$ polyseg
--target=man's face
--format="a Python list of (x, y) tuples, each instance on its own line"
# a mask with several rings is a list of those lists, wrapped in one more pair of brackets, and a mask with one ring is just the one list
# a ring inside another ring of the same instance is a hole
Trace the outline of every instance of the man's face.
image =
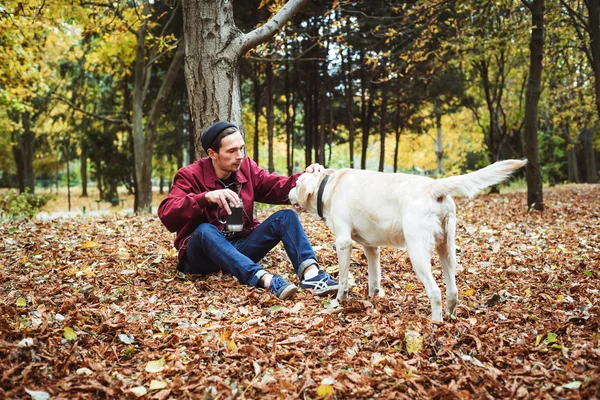
[(219, 172), (219, 170), (224, 173), (232, 173), (238, 171), (242, 161), (245, 156), (245, 142), (240, 132), (236, 132), (223, 138), (221, 142), (221, 146), (218, 153), (217, 153), (209, 149), (209, 155), (212, 160), (216, 171)]

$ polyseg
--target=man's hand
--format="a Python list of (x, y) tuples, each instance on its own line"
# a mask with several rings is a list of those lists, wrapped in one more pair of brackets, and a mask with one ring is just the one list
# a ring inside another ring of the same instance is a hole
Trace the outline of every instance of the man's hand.
[(315, 163), (310, 165), (305, 169), (306, 174), (307, 173), (320, 173), (324, 171), (324, 167), (321, 165), (317, 163)]
[(226, 210), (226, 211), (230, 216), (232, 212), (230, 208), (229, 203), (233, 203), (234, 207), (239, 207), (239, 198), (237, 194), (233, 191), (229, 189), (222, 189), (208, 192), (205, 197), (209, 202), (217, 204), (220, 207)]

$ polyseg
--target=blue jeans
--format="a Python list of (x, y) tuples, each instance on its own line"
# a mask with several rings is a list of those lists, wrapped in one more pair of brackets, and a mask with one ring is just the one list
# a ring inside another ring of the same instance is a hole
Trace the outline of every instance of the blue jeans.
[(267, 273), (257, 262), (281, 241), (297, 275), (301, 281), (305, 270), (308, 266), (317, 263), (315, 254), (296, 213), (292, 210), (287, 209), (278, 211), (265, 220), (247, 236), (239, 238), (226, 239), (214, 225), (207, 223), (200, 224), (193, 233), (189, 240), (182, 263), (184, 273), (205, 274), (221, 270), (235, 276), (241, 283), (252, 286), (257, 286), (261, 277)]

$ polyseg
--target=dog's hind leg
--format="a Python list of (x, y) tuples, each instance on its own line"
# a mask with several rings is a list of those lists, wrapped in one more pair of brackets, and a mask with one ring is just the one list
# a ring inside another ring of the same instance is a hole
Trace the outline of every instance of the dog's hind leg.
[(431, 255), (429, 241), (424, 238), (418, 238), (414, 237), (409, 239), (407, 236), (407, 248), (412, 264), (414, 270), (417, 276), (424, 286), (430, 302), (432, 311), (432, 320), (437, 321), (442, 321), (442, 309), (441, 292), (432, 274), (431, 267)]
[(455, 276), (457, 264), (456, 259), (455, 237), (456, 221), (454, 213), (450, 213), (447, 217), (443, 228), (444, 230), (444, 235), (441, 241), (438, 242), (436, 248), (443, 271), (446, 288), (446, 313), (453, 315), (458, 302), (458, 291), (455, 280)]
[(346, 237), (338, 234), (336, 238), (336, 249), (338, 257), (339, 271), (339, 286), (337, 296), (337, 300), (343, 300), (347, 298), (349, 290), (348, 283), (350, 264), (350, 258), (352, 245), (353, 241), (350, 237)]
[(384, 292), (381, 288), (381, 277), (380, 254), (380, 247), (369, 247), (363, 246), (364, 248), (366, 257), (368, 261), (368, 278), (369, 296), (372, 297), (376, 295), (384, 296)]

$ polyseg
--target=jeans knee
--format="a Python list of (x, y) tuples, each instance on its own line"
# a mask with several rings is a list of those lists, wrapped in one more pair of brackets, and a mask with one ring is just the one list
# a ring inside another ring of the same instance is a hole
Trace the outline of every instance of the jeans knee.
[(215, 234), (213, 233), (221, 234), (216, 226), (209, 223), (201, 223), (195, 230), (193, 234), (194, 237), (199, 238), (203, 237), (208, 234)]
[(294, 211), (290, 209), (285, 209), (277, 211), (278, 217), (279, 217), (287, 222), (285, 223), (292, 224), (300, 224), (300, 221), (297, 213)]

